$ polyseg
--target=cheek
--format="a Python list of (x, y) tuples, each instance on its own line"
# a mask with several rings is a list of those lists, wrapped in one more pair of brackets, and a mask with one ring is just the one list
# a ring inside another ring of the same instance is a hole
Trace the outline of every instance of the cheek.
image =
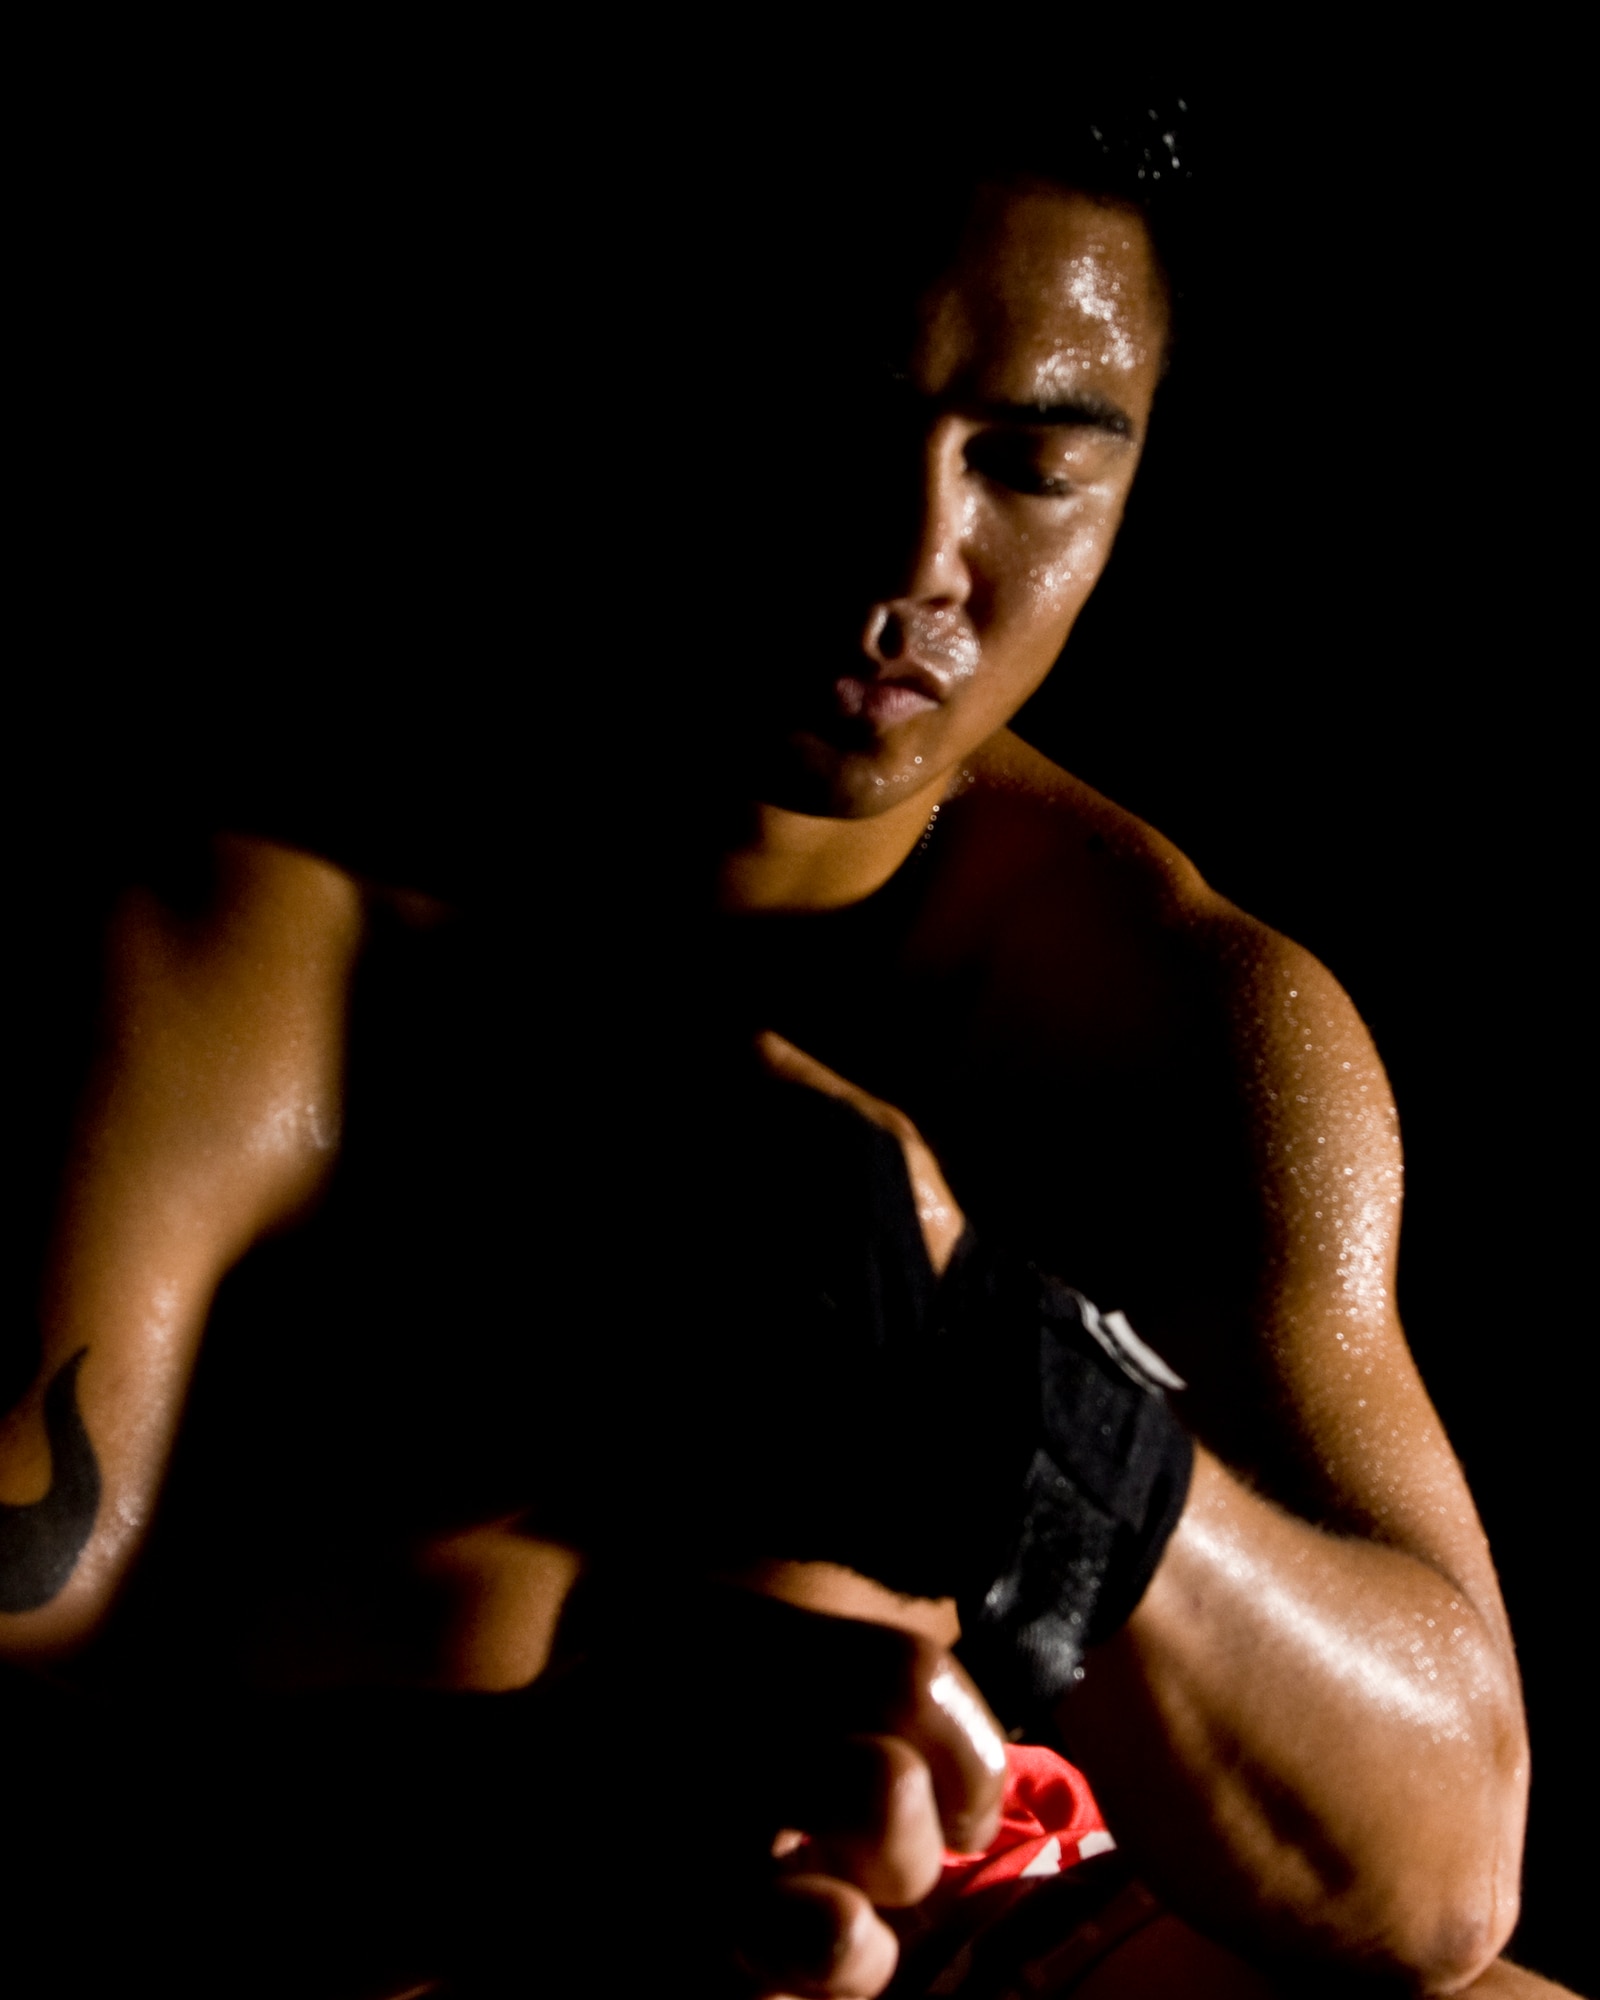
[(983, 612), (990, 649), (1009, 652), (1014, 645), (1033, 650), (1030, 640), (1056, 651), (1105, 565), (1120, 516), (1120, 497), (1090, 492), (1052, 519), (1027, 525), (992, 524), (975, 552), (988, 584)]

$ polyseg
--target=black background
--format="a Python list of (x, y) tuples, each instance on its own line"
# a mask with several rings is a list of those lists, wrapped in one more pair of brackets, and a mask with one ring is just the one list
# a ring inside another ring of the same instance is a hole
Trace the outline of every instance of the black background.
[[(1528, 1690), (1535, 1772), (1524, 1919), (1512, 1952), (1553, 1976), (1588, 1977), (1579, 1920), (1594, 1739), (1582, 1616), (1591, 1588), (1587, 1286), (1579, 1277), (1588, 896), (1577, 827), (1585, 770), (1575, 661), (1588, 653), (1573, 494), (1573, 399), (1584, 374), (1576, 117), (1556, 89), (1498, 76), (1489, 58), (1312, 84), (1310, 59), (1286, 60), (1260, 90), (1197, 92), (1206, 219), (1176, 357), (1123, 543), (1057, 674), (1019, 724), (1044, 750), (1173, 836), (1220, 890), (1312, 948), (1346, 985), (1373, 1031), (1399, 1098), (1410, 1172), (1400, 1289), (1415, 1352), (1478, 1495), (1503, 1575)], [(456, 879), (482, 835), (484, 796), (536, 812), (599, 758), (583, 676), (660, 638), (617, 620), (596, 546), (588, 510), (618, 504), (583, 404), (562, 288), (575, 197), (502, 115), (482, 120), (446, 214), (426, 192), (443, 152), (423, 87), (403, 135), (324, 148), (319, 229), (262, 240), (282, 188), (305, 204), (304, 134), (287, 113), (243, 149), (222, 147), (227, 101), (196, 125), (123, 128), (116, 146), (40, 141), (28, 179), (34, 235), (19, 314), (32, 358), (19, 375), (23, 431), (14, 800), (14, 868), (25, 904), (70, 861), (210, 792), (266, 799), (265, 815), (331, 814), (347, 839), (376, 823), (415, 876)], [(374, 348), (361, 245), (427, 215), (435, 255), (409, 311), (412, 327), (448, 321), (453, 269), (486, 311), (442, 340), (432, 378), (424, 341)], [(648, 490), (696, 418), (647, 379), (640, 399), (653, 439), (620, 481), (641, 547), (667, 497)], [(577, 682), (577, 749), (547, 688)], [(525, 183), (533, 258), (516, 233)], [(572, 142), (586, 172), (608, 143)]]

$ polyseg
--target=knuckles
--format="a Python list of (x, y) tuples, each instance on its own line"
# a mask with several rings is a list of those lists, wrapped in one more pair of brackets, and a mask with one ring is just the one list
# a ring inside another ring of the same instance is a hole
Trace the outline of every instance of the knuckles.
[(921, 1900), (939, 1880), (943, 1850), (941, 1823), (928, 1764), (910, 1744), (893, 1736), (856, 1739), (848, 1746), (848, 1762), (834, 1800), (824, 1810), (817, 1839), (795, 1855), (795, 1862), (809, 1871), (819, 1866), (862, 1890), (879, 1907), (907, 1907)]
[(860, 1892), (826, 1875), (810, 1874), (791, 1878), (759, 1902), (747, 1921), (739, 1958), (767, 1994), (864, 1996), (878, 1994), (891, 1978), (899, 1955), (896, 1940)]

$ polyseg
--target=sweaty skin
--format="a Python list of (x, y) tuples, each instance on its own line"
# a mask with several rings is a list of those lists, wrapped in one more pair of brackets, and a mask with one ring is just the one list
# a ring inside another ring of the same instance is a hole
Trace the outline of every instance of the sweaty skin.
[[(722, 952), (747, 986), (776, 1064), (818, 1062), (897, 1121), (935, 1259), (966, 1217), (1006, 1235), (1135, 1326), (1190, 1383), (1181, 1412), (1201, 1443), (1191, 1502), (1143, 1603), (1064, 1704), (1060, 1722), (1127, 1848), (1175, 1911), (1241, 1942), (1394, 1969), (1423, 1991), (1502, 1990), (1493, 1960), (1514, 1919), (1527, 1755), (1505, 1618), (1472, 1503), (1407, 1353), (1392, 1302), (1400, 1161), (1387, 1083), (1350, 1004), (1314, 960), (1216, 897), (1169, 842), (1027, 749), (1003, 726), (1053, 663), (1109, 552), (1138, 458), (1160, 367), (1166, 312), (1142, 224), (1128, 211), (1029, 184), (985, 194), (954, 267), (926, 296), (908, 379), (920, 416), (916, 507), (883, 523), (879, 593), (842, 612), (835, 655), (817, 659), (788, 725), (759, 747), (763, 781), (718, 869)], [(145, 1532), (216, 1283), (252, 1242), (295, 1221), (326, 1183), (337, 1137), (345, 1007), (363, 926), (362, 892), (340, 871), (259, 842), (224, 841), (212, 909), (196, 923), (135, 892), (114, 929), (105, 1059), (88, 1093), (46, 1293), (44, 1362), (33, 1389), (0, 1430), (0, 1502), (28, 1507), (52, 1488), (44, 1393), (80, 1349), (79, 1403), (104, 1483), (92, 1530), (67, 1584), (44, 1606), (0, 1616), (0, 1648), (14, 1660), (62, 1655), (92, 1640)], [(438, 1536), (418, 1558), (456, 1607), (438, 1676), (454, 1686), (512, 1687), (540, 1670), (577, 1557), (502, 1524)], [(875, 1851), (838, 1861), (836, 1975), (805, 1990), (872, 1992), (887, 1976), (882, 1934), (867, 1921)], [(906, 1624), (904, 1601), (836, 1571), (777, 1567), (752, 1583), (843, 1616)], [(930, 1829), (925, 1795), (889, 1841), (908, 1880)], [(880, 1793), (924, 1783), (896, 1749), (884, 1753)], [(911, 1619), (928, 1642), (949, 1643), (948, 1607), (919, 1606)]]
[[(1400, 1157), (1383, 1072), (1349, 1004), (1315, 961), (1216, 898), (1166, 843), (1005, 737), (971, 759), (966, 790), (945, 805), (920, 896), (880, 979), (865, 990), (828, 951), (830, 922), (807, 927), (780, 969), (777, 937), (762, 940), (776, 1018), (791, 1038), (912, 1115), (979, 1231), (1026, 1214), (1035, 1256), (1121, 1309), (1191, 1386), (1176, 1405), (1201, 1444), (1190, 1502), (1144, 1602), (1064, 1704), (1059, 1722), (1123, 1841), (1173, 1908), (1240, 1940), (1295, 1945), (1312, 1929), (1334, 1953), (1471, 1974), (1514, 1909), (1525, 1761), (1512, 1658), (1491, 1567), (1465, 1486), (1407, 1355), (1392, 1303)], [(977, 992), (981, 1003), (957, 1015), (950, 996)], [(1038, 1130), (1077, 1136), (1041, 1149)]]
[[(368, 891), (325, 863), (259, 840), (225, 836), (213, 843), (210, 893), (181, 914), (147, 888), (129, 891), (110, 924), (102, 1050), (85, 1089), (43, 1291), (42, 1360), (32, 1386), (0, 1428), (0, 1660), (46, 1666), (92, 1650), (148, 1536), (217, 1286), (249, 1248), (301, 1221), (325, 1190), (339, 1154), (350, 986), (376, 904), (425, 929), (441, 914), (417, 898)], [(816, 1651), (774, 1725), (807, 1730), (807, 1700), (836, 1707), (834, 1689), (864, 1688), (858, 1718), (813, 1749), (806, 1828), (817, 1837), (802, 1856), (775, 1858), (768, 1883), (731, 1892), (686, 1866), (675, 1909), (688, 1938), (709, 1927), (709, 1962), (683, 1958), (686, 1975), (709, 1977), (738, 1960), (762, 1992), (877, 1993), (894, 1969), (895, 1938), (875, 1909), (917, 1902), (937, 1878), (945, 1845), (981, 1849), (994, 1837), (1004, 1762), (1001, 1734), (948, 1647), (944, 1622), (884, 1621), (865, 1600), (844, 1605), (805, 1641)], [(423, 1537), (398, 1588), (409, 1616), (432, 1629), (421, 1679), (431, 1687), (490, 1690), (526, 1686), (545, 1666), (561, 1608), (582, 1565), (577, 1552), (526, 1533), (514, 1519)], [(762, 1771), (773, 1742), (708, 1739), (705, 1716), (651, 1708), (675, 1673), (695, 1679), (693, 1641), (645, 1633), (635, 1721), (662, 1781), (711, 1799), (729, 1758)], [(751, 1628), (749, 1676), (759, 1690), (772, 1636)], [(506, 1712), (506, 1779), (526, 1747), (513, 1711)], [(402, 1683), (418, 1671), (410, 1656), (379, 1665), (379, 1680)], [(720, 1641), (738, 1643), (737, 1602), (721, 1607)], [(647, 1655), (667, 1642), (677, 1649), (670, 1670)], [(544, 1813), (570, 1818), (571, 1801), (539, 1800)], [(91, 1792), (81, 1802), (90, 1821), (107, 1808)], [(233, 1803), (245, 1818), (252, 1807), (245, 1779)], [(497, 1819), (505, 1802), (499, 1789), (481, 1808)], [(705, 1685), (726, 1671), (720, 1657), (706, 1663)], [(349, 1676), (336, 1657), (326, 1686)], [(290, 1438), (281, 1476), (295, 1476)]]
[(80, 1546), (69, 1574), (45, 1601), (0, 1616), (0, 1656), (36, 1660), (72, 1651), (101, 1623), (147, 1530), (216, 1284), (250, 1245), (312, 1206), (333, 1167), (339, 1126), (346, 998), (363, 924), (361, 892), (340, 870), (256, 840), (226, 839), (217, 844), (211, 906), (202, 920), (179, 916), (148, 890), (132, 889), (115, 912), (107, 942), (106, 1007), (99, 1058), (86, 1089), (42, 1292), (43, 1363), (32, 1387), (0, 1426), (0, 1504), (36, 1507), (55, 1487), (46, 1408), (50, 1382), (80, 1352), (75, 1397), (98, 1467), (98, 1505), (73, 1534)]
[[(764, 750), (762, 794), (720, 868), (730, 952), (770, 1027), (913, 1120), (978, 1229), (995, 1228), (1131, 1322), (1192, 1385), (1181, 1411), (1201, 1445), (1191, 1500), (1143, 1605), (1089, 1668), (1059, 1719), (1123, 1838), (1173, 1907), (1239, 1939), (1395, 1969), (1430, 1990), (1456, 1991), (1485, 1970), (1514, 1924), (1528, 1759), (1513, 1655), (1493, 1571), (1471, 1499), (1406, 1350), (1392, 1296), (1402, 1170), (1393, 1103), (1372, 1044), (1339, 987), (1310, 956), (1229, 906), (1163, 838), (1036, 755), (1001, 728), (1053, 662), (1108, 553), (1150, 414), (1164, 322), (1143, 231), (1125, 212), (1032, 184), (987, 192), (951, 272), (925, 297), (910, 381), (924, 409), (922, 479), (912, 519), (884, 522), (878, 601), (859, 607), (856, 644), (815, 665), (814, 698)], [(874, 720), (857, 688), (905, 686), (909, 652), (924, 705), (885, 701)]]
[[(1180, 1408), (1200, 1443), (1190, 1504), (1143, 1603), (1065, 1704), (1059, 1722), (1129, 1847), (1173, 1909), (1244, 1943), (1391, 1968), (1431, 1992), (1526, 1978), (1489, 1963), (1513, 1925), (1528, 1763), (1515, 1668), (1495, 1579), (1470, 1497), (1407, 1352), (1392, 1297), (1402, 1170), (1391, 1094), (1370, 1040), (1338, 986), (1311, 957), (1217, 897), (1168, 841), (1032, 752), (1001, 727), (1051, 666), (1104, 562), (1131, 482), (1158, 374), (1165, 313), (1141, 226), (1125, 212), (1037, 186), (989, 192), (953, 271), (927, 298), (909, 382), (924, 411), (916, 509), (884, 524), (883, 597), (858, 607), (780, 741), (760, 747), (763, 787), (718, 873), (729, 965), (749, 983), (752, 1011), (787, 1039), (768, 1054), (898, 1110), (923, 1213), (947, 1233), (955, 1204), (1129, 1318), (1191, 1385)], [(764, 1579), (805, 1602), (862, 1614), (864, 1581), (814, 1567)], [(1165, 1960), (1152, 1990), (1180, 1991)], [(874, 1616), (905, 1616), (885, 1592)]]

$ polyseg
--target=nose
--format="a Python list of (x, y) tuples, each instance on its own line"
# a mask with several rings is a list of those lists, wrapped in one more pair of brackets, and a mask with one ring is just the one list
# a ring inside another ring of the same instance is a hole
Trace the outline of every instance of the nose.
[(961, 434), (955, 420), (946, 418), (936, 423), (923, 441), (920, 482), (912, 499), (911, 532), (899, 558), (898, 590), (872, 604), (862, 642), (869, 656), (884, 665), (900, 659), (907, 647), (906, 626), (928, 611), (950, 613), (966, 608), (973, 582), (967, 560), (969, 495), (965, 484)]

